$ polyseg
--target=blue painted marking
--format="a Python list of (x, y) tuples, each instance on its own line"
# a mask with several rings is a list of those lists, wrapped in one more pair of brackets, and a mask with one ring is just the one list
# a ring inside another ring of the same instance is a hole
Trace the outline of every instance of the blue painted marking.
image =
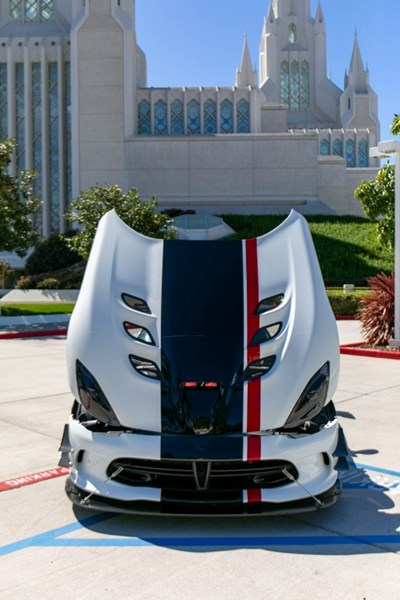
[(395, 477), (399, 477), (400, 479), (400, 472), (399, 472), (392, 470), (385, 469), (372, 466), (358, 463), (354, 463), (355, 467), (359, 469), (376, 472), (394, 476)]
[[(115, 517), (114, 513), (104, 513), (61, 527), (0, 547), (0, 557), (31, 547), (147, 547), (151, 546), (176, 547), (203, 547), (235, 548), (312, 546), (353, 545), (367, 544), (372, 545), (385, 544), (400, 545), (400, 534), (386, 535), (344, 536), (305, 536), (287, 537), (283, 536), (275, 537), (230, 537), (226, 538), (214, 537), (190, 537), (174, 538), (166, 537), (142, 539), (134, 537), (118, 538), (94, 538), (90, 539), (66, 538), (61, 537)], [(400, 472), (394, 471), (357, 463), (352, 463), (356, 469), (378, 472), (400, 478)], [(369, 486), (362, 483), (344, 483), (344, 487), (348, 489), (364, 489)], [(375, 484), (378, 489), (383, 490), (388, 488)]]
[(79, 530), (104, 521), (116, 516), (113, 514), (99, 514), (80, 521), (82, 522), (77, 521), (66, 526), (60, 527), (38, 535), (0, 547), (0, 556), (6, 555), (33, 546), (44, 546), (51, 545), (52, 541), (59, 537)]

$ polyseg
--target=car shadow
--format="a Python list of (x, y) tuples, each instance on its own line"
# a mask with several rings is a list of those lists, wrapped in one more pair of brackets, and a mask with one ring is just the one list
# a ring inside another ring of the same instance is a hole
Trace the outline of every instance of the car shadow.
[[(353, 465), (343, 479), (343, 494), (339, 502), (329, 509), (286, 516), (258, 516), (238, 517), (129, 515), (103, 512), (104, 519), (97, 513), (74, 506), (75, 516), (82, 526), (91, 532), (91, 543), (95, 545), (97, 539), (109, 546), (156, 546), (194, 553), (238, 550), (243, 549), (263, 549), (274, 552), (317, 555), (344, 555), (380, 553), (384, 550), (398, 550), (400, 543), (400, 515), (388, 512), (396, 506), (390, 486), (373, 481), (368, 472)], [(400, 481), (398, 499), (400, 504)], [(90, 518), (96, 514), (101, 518)]]

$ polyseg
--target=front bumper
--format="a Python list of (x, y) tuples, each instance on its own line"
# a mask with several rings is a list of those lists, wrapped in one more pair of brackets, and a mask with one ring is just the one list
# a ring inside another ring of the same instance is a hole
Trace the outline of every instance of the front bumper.
[[(237, 467), (238, 460), (233, 461), (229, 454), (232, 440), (230, 436), (175, 436), (178, 457), (161, 457), (161, 435), (147, 435), (128, 432), (93, 432), (71, 417), (68, 429), (70, 474), (66, 483), (66, 493), (74, 504), (96, 510), (128, 513), (208, 515), (212, 514), (223, 515), (279, 514), (310, 511), (331, 506), (340, 494), (335, 454), (339, 437), (339, 426), (336, 419), (317, 433), (298, 436), (277, 434), (261, 436), (261, 460), (267, 464), (282, 465), (282, 472), (287, 474), (288, 468), (293, 476), (265, 484), (255, 477), (235, 490), (229, 472), (230, 465)], [(129, 461), (161, 465), (170, 460), (184, 464), (223, 465), (226, 477), (212, 490), (203, 485), (186, 483), (190, 488), (183, 488), (180, 484), (175, 487), (174, 480), (152, 478), (145, 476), (132, 482), (114, 476), (112, 465)], [(243, 449), (242, 465), (246, 467), (259, 464), (245, 462), (247, 436), (240, 436)], [(162, 487), (157, 487), (157, 481), (163, 481)]]

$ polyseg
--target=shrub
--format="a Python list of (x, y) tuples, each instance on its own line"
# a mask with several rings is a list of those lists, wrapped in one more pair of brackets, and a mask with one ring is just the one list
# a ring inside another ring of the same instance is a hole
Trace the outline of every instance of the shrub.
[(53, 277), (48, 277), (50, 278), (46, 278), (41, 281), (37, 283), (36, 288), (39, 289), (47, 290), (52, 289), (58, 289), (60, 286), (59, 280)]
[(36, 285), (33, 281), (33, 279), (29, 276), (22, 276), (16, 281), (15, 286), (15, 288), (18, 289), (25, 290), (29, 289), (33, 289), (37, 286)]
[(367, 280), (371, 289), (367, 295), (360, 302), (360, 308), (357, 315), (361, 322), (361, 328), (367, 344), (373, 346), (378, 346), (387, 345), (393, 335), (394, 319), (394, 273), (388, 275), (381, 273)]
[(25, 270), (28, 275), (34, 275), (54, 271), (68, 267), (78, 262), (80, 258), (78, 254), (69, 248), (65, 239), (69, 239), (75, 235), (75, 232), (71, 231), (62, 236), (55, 234), (37, 244), (34, 250), (26, 261)]

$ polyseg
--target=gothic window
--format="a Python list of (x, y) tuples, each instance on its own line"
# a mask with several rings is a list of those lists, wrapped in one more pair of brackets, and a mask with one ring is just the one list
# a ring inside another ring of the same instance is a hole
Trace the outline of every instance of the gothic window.
[(143, 100), (139, 103), (138, 110), (138, 131), (139, 135), (151, 135), (151, 108), (150, 104), (147, 100)]
[(232, 102), (226, 99), (220, 104), (220, 133), (233, 133), (233, 107)]
[(328, 156), (330, 153), (330, 148), (329, 141), (326, 139), (324, 139), (320, 141), (320, 155), (324, 156)]
[(355, 143), (353, 140), (349, 139), (346, 143), (345, 150), (346, 154), (345, 159), (346, 157), (346, 163), (347, 167), (355, 167)]
[(66, 196), (68, 207), (72, 199), (72, 127), (71, 104), (71, 66), (70, 62), (65, 62), (65, 96), (66, 118), (66, 158), (65, 156), (66, 164)]
[(184, 134), (184, 121), (183, 102), (177, 99), (172, 102), (171, 107), (171, 135), (180, 135)]
[(200, 107), (199, 103), (195, 100), (191, 100), (188, 104), (187, 109), (187, 132), (190, 134), (201, 134), (200, 125)]
[(289, 25), (288, 30), (288, 41), (293, 44), (297, 42), (297, 29), (296, 25), (292, 23), (292, 24)]
[(300, 106), (302, 110), (307, 110), (310, 105), (310, 84), (309, 69), (309, 65), (308, 61), (304, 60), (301, 64), (301, 69), (300, 92)]
[(343, 155), (343, 144), (341, 140), (336, 138), (333, 144), (333, 155), (340, 156), (342, 157)]
[(51, 232), (59, 231), (60, 211), (60, 179), (59, 160), (60, 156), (59, 151), (59, 131), (60, 123), (58, 107), (58, 95), (59, 91), (58, 70), (58, 64), (54, 62), (48, 64), (48, 108), (49, 130), (48, 136), (49, 154), (49, 190), (50, 212), (50, 228)]
[[(41, 87), (41, 63), (32, 63), (31, 79), (31, 85), (32, 121), (32, 166), (37, 175), (34, 180), (33, 185), (35, 196), (42, 197), (42, 174), (43, 170), (42, 149), (42, 110)], [(40, 210), (34, 217), (34, 223), (35, 229), (40, 231), (42, 227), (41, 212)]]
[(289, 90), (289, 62), (285, 60), (281, 64), (281, 101), (283, 105), (287, 108), (289, 108), (289, 99), (290, 95)]
[(17, 146), (16, 151), (16, 156), (17, 170), (20, 171), (25, 169), (25, 102), (24, 97), (25, 93), (24, 76), (24, 63), (15, 63), (15, 105), (16, 127), (16, 142)]
[(154, 106), (154, 133), (161, 135), (168, 133), (167, 112), (167, 104), (162, 100), (158, 100)]
[(54, 0), (10, 0), (10, 15), (13, 20), (22, 22), (41, 21), (48, 21), (53, 15), (53, 8)]
[(249, 103), (246, 99), (241, 99), (237, 104), (237, 133), (250, 133), (250, 108)]
[(368, 151), (367, 140), (363, 139), (359, 141), (358, 146), (358, 165), (359, 167), (364, 168), (368, 167)]
[(217, 109), (216, 104), (213, 100), (209, 99), (204, 103), (204, 133), (208, 135), (217, 134)]
[(1, 63), (0, 66), (0, 142), (8, 137), (8, 114), (7, 91), (7, 63)]
[(294, 61), (291, 63), (290, 84), (290, 109), (293, 111), (300, 111), (300, 78), (299, 65), (298, 61)]

